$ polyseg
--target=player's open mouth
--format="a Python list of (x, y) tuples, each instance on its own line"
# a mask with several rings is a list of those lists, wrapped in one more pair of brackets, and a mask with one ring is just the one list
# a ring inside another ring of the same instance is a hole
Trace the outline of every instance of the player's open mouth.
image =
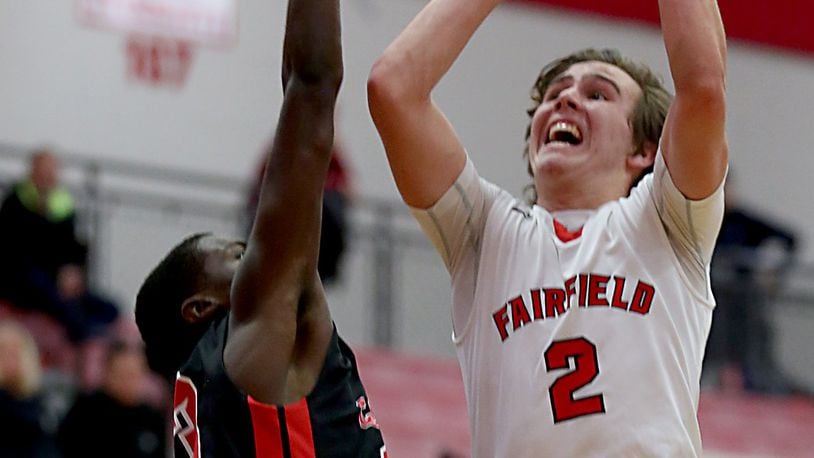
[(582, 143), (582, 134), (578, 126), (572, 123), (564, 121), (558, 121), (549, 127), (545, 142), (546, 145), (557, 143), (568, 145), (578, 145)]

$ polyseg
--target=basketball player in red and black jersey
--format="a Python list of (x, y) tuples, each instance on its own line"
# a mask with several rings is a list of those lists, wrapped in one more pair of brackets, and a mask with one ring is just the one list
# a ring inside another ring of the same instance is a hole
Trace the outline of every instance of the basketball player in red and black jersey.
[(194, 234), (176, 246), (148, 277), (138, 293), (135, 315), (152, 368), (175, 381), (173, 430), (175, 457), (386, 457), (383, 440), (357, 372), (353, 354), (335, 332), (317, 269), (322, 191), (334, 138), (334, 109), (343, 73), (340, 38), (339, 6), (337, 0), (289, 0), (282, 72), (284, 99), (263, 182), (256, 219), (247, 243), (227, 240), (208, 234)]

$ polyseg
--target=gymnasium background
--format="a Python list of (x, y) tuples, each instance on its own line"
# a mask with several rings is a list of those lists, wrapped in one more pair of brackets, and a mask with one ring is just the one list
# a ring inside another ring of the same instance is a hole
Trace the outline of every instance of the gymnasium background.
[[(204, 229), (241, 236), (241, 207), (262, 148), (272, 133), (281, 99), (280, 62), (285, 6), (283, 0), (204, 1), (200, 4), (226, 4), (226, 21), (206, 39), (194, 35), (191, 42), (154, 41), (150, 34), (138, 36), (88, 18), (87, 10), (94, 1), (1, 0), (0, 15), (0, 176), (7, 179), (23, 174), (27, 150), (47, 143), (66, 159), (66, 179), (84, 201), (83, 229), (93, 242), (92, 274), (95, 284), (115, 297), (129, 312), (136, 289), (152, 264), (183, 235)], [(366, 76), (375, 59), (425, 3), (417, 0), (347, 0), (342, 3), (345, 74), (336, 129), (352, 174), (355, 198), (353, 234), (341, 281), (330, 290), (334, 318), (346, 338), (362, 349), (363, 371), (382, 394), (372, 399), (385, 429), (392, 424), (391, 448), (394, 456), (418, 457), (467, 452), (466, 420), (450, 336), (446, 272), (400, 204), (380, 144), (366, 109)], [(740, 202), (796, 230), (802, 242), (798, 267), (785, 280), (787, 288), (772, 310), (781, 367), (805, 386), (814, 387), (814, 246), (814, 212), (808, 184), (814, 169), (814, 28), (814, 5), (804, 0), (719, 0), (729, 34), (728, 123), (732, 169)], [(577, 1), (533, 0), (503, 3), (483, 25), (434, 95), (452, 121), (482, 175), (518, 195), (528, 181), (521, 157), (529, 89), (541, 65), (572, 50), (591, 46), (614, 47), (655, 67), (669, 84), (669, 69), (657, 27), (656, 0)], [(711, 412), (704, 438), (720, 456), (804, 456), (814, 443), (809, 432), (814, 425), (812, 408), (797, 401), (706, 397), (701, 404)], [(778, 442), (746, 439), (783, 430)], [(399, 383), (427, 388), (416, 393), (391, 388)], [(402, 356), (394, 364), (391, 350)], [(747, 429), (758, 418), (765, 422)]]

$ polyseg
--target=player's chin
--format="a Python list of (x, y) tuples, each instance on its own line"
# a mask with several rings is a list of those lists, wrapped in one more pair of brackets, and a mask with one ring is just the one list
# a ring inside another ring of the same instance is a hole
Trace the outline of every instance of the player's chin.
[(568, 156), (561, 153), (552, 152), (552, 153), (543, 154), (539, 156), (532, 166), (533, 173), (535, 178), (544, 180), (548, 177), (555, 176), (564, 172), (571, 168), (572, 160)]

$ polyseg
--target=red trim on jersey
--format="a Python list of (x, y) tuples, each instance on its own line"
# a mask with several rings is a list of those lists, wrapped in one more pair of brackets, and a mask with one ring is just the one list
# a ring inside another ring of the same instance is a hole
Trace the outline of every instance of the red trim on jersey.
[(174, 421), (173, 434), (186, 450), (188, 458), (200, 458), (201, 453), (200, 446), (200, 435), (197, 422), (197, 408), (198, 404), (197, 389), (193, 381), (179, 372), (176, 376), (174, 395), (174, 406), (173, 413)]
[(575, 231), (571, 231), (568, 229), (561, 223), (554, 218), (553, 223), (556, 236), (563, 242), (568, 242), (575, 239), (579, 238), (582, 234), (583, 227), (581, 227)]
[(259, 402), (249, 396), (248, 399), (252, 421), (255, 444), (255, 452), (257, 458), (284, 458), (280, 426), (277, 407)]
[(284, 410), (287, 427), (292, 458), (316, 458), (315, 448), (310, 418), (310, 412), (305, 398), (296, 403), (286, 406)]

